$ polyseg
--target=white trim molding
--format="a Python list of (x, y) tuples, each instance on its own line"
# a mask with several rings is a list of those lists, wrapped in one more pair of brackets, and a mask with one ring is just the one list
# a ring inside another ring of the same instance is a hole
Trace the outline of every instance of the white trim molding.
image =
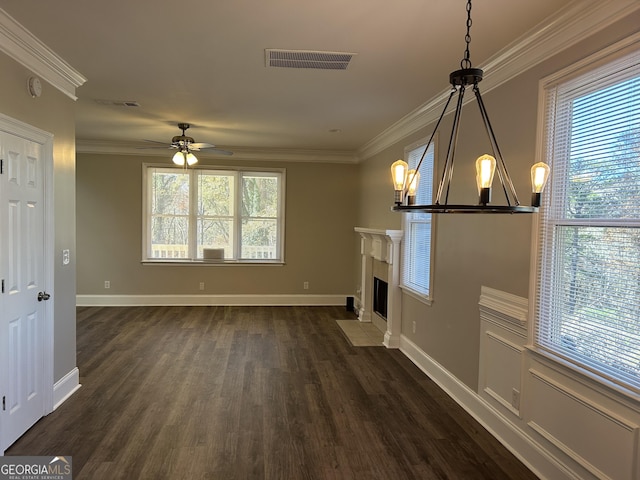
[[(638, 442), (640, 426), (604, 404), (565, 384), (560, 377), (554, 378), (535, 368), (530, 368), (529, 373), (532, 397), (539, 400), (531, 403), (528, 426), (542, 438), (597, 478), (602, 479), (618, 479), (637, 480)], [(573, 425), (570, 429), (566, 428), (567, 424)], [(600, 441), (606, 438), (606, 445)]]
[(576, 480), (576, 476), (530, 436), (457, 378), (405, 336), (400, 337), (400, 349), (410, 360), (499, 441), (516, 457), (541, 479), (566, 480)]
[(535, 354), (527, 344), (526, 312), (527, 298), (483, 287), (480, 302), (480, 350), (477, 393), (405, 336), (401, 336), (400, 350), (442, 389), (540, 478), (549, 480), (582, 479), (640, 480), (640, 410), (637, 403), (623, 395), (597, 387), (586, 379), (554, 361)]
[[(239, 147), (226, 145), (219, 147), (233, 151), (233, 160), (290, 162), (295, 163), (323, 163), (356, 164), (359, 160), (353, 151), (335, 150), (295, 149)], [(119, 155), (152, 156), (157, 157), (165, 154), (152, 149), (144, 150), (149, 145), (142, 142), (115, 142), (78, 139), (76, 143), (76, 153)], [(198, 154), (198, 158), (220, 158), (220, 156), (203, 151)]]
[(403, 234), (403, 230), (382, 230), (359, 227), (353, 229), (360, 235), (361, 249), (361, 281), (358, 317), (361, 322), (371, 322), (373, 309), (373, 259), (386, 264), (386, 280), (388, 284), (387, 297), (387, 309), (386, 328), (383, 344), (388, 348), (398, 348), (400, 344), (401, 320), (400, 260), (400, 245)]
[(508, 324), (512, 324), (525, 330), (527, 329), (528, 313), (528, 299), (505, 292), (484, 286), (481, 286), (481, 292), (479, 304), (481, 316), (494, 317)]
[(337, 306), (346, 305), (346, 298), (354, 294), (338, 295), (334, 294), (320, 295), (263, 295), (241, 294), (229, 294), (227, 295), (77, 295), (76, 306), (211, 306)]
[[(639, 0), (574, 0), (562, 9), (495, 55), (479, 68), (484, 69), (482, 92), (487, 93), (540, 63), (627, 16), (640, 8)], [(405, 116), (358, 149), (357, 153), (360, 160), (364, 160), (403, 140), (403, 139), (434, 122), (441, 112), (450, 93), (450, 88), (446, 88), (437, 95)], [(466, 101), (472, 101), (471, 97)]]
[(78, 390), (82, 386), (79, 382), (79, 371), (77, 367), (69, 372), (58, 381), (57, 381), (53, 387), (53, 395), (54, 403), (53, 410), (55, 410)]
[(75, 93), (76, 88), (84, 84), (87, 79), (73, 68), (6, 12), (0, 8), (0, 50), (16, 61), (36, 74), (73, 100), (77, 100)]

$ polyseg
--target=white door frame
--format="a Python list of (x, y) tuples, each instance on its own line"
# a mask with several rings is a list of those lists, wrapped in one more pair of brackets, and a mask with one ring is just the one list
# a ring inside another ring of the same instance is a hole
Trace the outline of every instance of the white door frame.
[(54, 391), (54, 312), (55, 300), (54, 265), (55, 255), (53, 185), (53, 134), (47, 132), (0, 113), (0, 131), (37, 143), (42, 146), (44, 204), (44, 281), (43, 290), (51, 294), (50, 300), (44, 303), (43, 361), (40, 390), (43, 394), (43, 417), (53, 411)]

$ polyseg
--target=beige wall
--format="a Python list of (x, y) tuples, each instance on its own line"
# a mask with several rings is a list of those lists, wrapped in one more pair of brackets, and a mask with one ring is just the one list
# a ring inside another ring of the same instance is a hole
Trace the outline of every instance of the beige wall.
[[(472, 389), (476, 390), (478, 379), (479, 337), (480, 333), (478, 303), (482, 285), (528, 298), (532, 216), (486, 215), (461, 215), (437, 215), (435, 225), (435, 250), (432, 306), (427, 306), (408, 296), (402, 297), (402, 333), (427, 354)], [(635, 13), (611, 28), (599, 33), (492, 91), (482, 95), (522, 205), (530, 205), (529, 170), (535, 159), (538, 87), (540, 79), (636, 31), (640, 22), (640, 15)], [(429, 126), (361, 163), (358, 223), (361, 227), (391, 229), (402, 228), (401, 214), (390, 212), (394, 194), (389, 179), (389, 166), (395, 160), (403, 157), (404, 147), (421, 138), (429, 136), (433, 127)], [(476, 203), (474, 160), (489, 148), (475, 102), (466, 105), (463, 115), (450, 203)], [(439, 134), (438, 166), (442, 168), (452, 118), (446, 118)], [(504, 195), (494, 188), (494, 201), (504, 202)], [(416, 334), (411, 331), (412, 321), (417, 323)], [(449, 79), (443, 78), (443, 89)]]
[[(0, 53), (0, 112), (8, 116), (54, 134), (54, 177), (53, 181), (54, 197), (54, 253), (54, 286), (46, 286), (55, 296), (54, 329), (54, 381), (57, 381), (76, 367), (75, 317), (76, 275), (75, 246), (75, 134), (74, 101), (43, 81), (43, 92), (41, 98), (33, 98), (27, 93), (26, 82), (32, 73), (5, 55)], [(62, 267), (61, 253), (63, 249), (69, 249), (71, 253), (71, 264)]]
[[(141, 264), (142, 240), (142, 163), (170, 163), (170, 157), (141, 157), (121, 155), (77, 154), (78, 295), (197, 295), (202, 294), (297, 295), (352, 295), (355, 275), (353, 268), (353, 237), (357, 207), (355, 190), (357, 166), (346, 164), (278, 163), (268, 162), (243, 162), (232, 157), (223, 159), (222, 164), (261, 167), (286, 168), (286, 200), (285, 265), (218, 265), (174, 266)], [(111, 281), (111, 289), (104, 290), (104, 280)], [(213, 160), (202, 159), (200, 164), (215, 164)], [(199, 291), (199, 282), (205, 282), (205, 292)], [(303, 290), (304, 281), (309, 281), (309, 290)]]

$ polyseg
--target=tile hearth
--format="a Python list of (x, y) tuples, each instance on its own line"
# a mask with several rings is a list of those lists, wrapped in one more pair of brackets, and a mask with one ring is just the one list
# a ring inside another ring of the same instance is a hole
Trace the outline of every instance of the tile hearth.
[(336, 320), (338, 325), (351, 345), (356, 347), (373, 346), (383, 346), (384, 334), (372, 323), (363, 323), (356, 320)]

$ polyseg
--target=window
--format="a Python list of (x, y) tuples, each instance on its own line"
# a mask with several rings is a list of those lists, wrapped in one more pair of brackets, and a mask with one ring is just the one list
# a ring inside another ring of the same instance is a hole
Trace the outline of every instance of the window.
[(553, 175), (541, 210), (537, 259), (537, 293), (534, 343), (540, 350), (561, 358), (603, 380), (627, 391), (640, 392), (640, 57), (637, 52), (613, 60), (600, 58), (597, 67), (585, 68), (568, 76), (565, 72), (543, 85), (545, 144), (543, 150)]
[(143, 257), (144, 261), (180, 261), (203, 260), (205, 249), (220, 249), (225, 261), (262, 262), (283, 262), (284, 202), (284, 170), (268, 171), (192, 168), (187, 169), (144, 165), (145, 198), (144, 211), (145, 232), (144, 236)]
[[(403, 242), (402, 287), (422, 298), (430, 296), (431, 273), (432, 221), (432, 214), (415, 212), (403, 213), (403, 229), (404, 233)], [(427, 147), (426, 142), (423, 141), (405, 148), (405, 160), (411, 169), (415, 169), (424, 154), (424, 159), (420, 168), (420, 179), (416, 197), (416, 204), (432, 204), (434, 151), (433, 143)]]

